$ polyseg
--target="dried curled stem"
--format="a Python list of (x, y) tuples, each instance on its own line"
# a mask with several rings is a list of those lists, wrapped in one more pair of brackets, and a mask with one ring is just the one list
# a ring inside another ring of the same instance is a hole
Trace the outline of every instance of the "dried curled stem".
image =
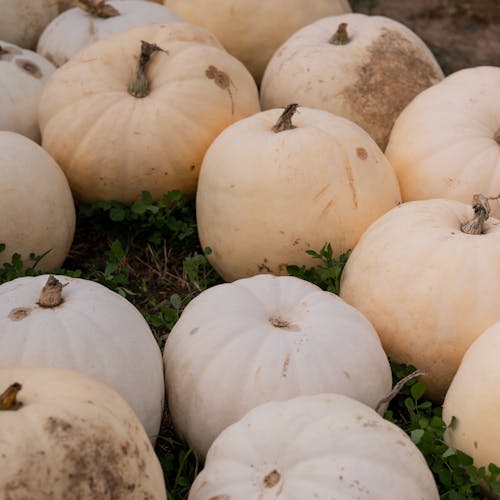
[(23, 403), (18, 402), (16, 398), (19, 391), (21, 390), (22, 386), (20, 383), (15, 382), (8, 387), (0, 396), (0, 411), (17, 410)]
[(75, 5), (91, 15), (95, 17), (106, 18), (114, 17), (120, 15), (120, 13), (117, 9), (110, 5), (106, 3), (106, 0), (78, 0)]
[(408, 381), (418, 377), (425, 374), (425, 372), (421, 370), (417, 369), (415, 371), (399, 380), (388, 395), (380, 400), (376, 406), (375, 410), (379, 413), (381, 409), (385, 404), (390, 402), (401, 390)]
[(346, 45), (350, 40), (347, 31), (347, 23), (343, 22), (339, 24), (339, 25), (336, 32), (332, 36), (329, 40), (329, 44), (330, 43), (334, 45)]
[(493, 197), (486, 197), (481, 194), (474, 194), (472, 202), (472, 206), (475, 216), (470, 220), (461, 225), (462, 232), (473, 235), (484, 234), (484, 223), (489, 218), (490, 212), (490, 206), (489, 201), (499, 199), (500, 195)]
[(140, 98), (149, 95), (150, 91), (150, 85), (145, 73), (146, 67), (152, 56), (156, 51), (167, 52), (155, 44), (154, 44), (141, 40), (141, 51), (136, 72), (128, 87), (128, 91), (132, 96)]
[(291, 119), (297, 110), (298, 104), (294, 103), (286, 106), (286, 107), (276, 123), (271, 129), (276, 133), (295, 128), (297, 128), (292, 124)]
[(42, 289), (41, 293), (39, 298), (38, 305), (45, 308), (51, 308), (59, 306), (63, 302), (62, 293), (62, 289), (70, 283), (63, 284), (59, 281), (52, 275), (50, 275), (46, 283)]

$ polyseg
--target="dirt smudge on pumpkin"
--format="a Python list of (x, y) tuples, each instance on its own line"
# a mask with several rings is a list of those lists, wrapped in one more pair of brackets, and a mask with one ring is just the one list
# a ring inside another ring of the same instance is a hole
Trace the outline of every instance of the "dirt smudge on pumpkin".
[(22, 58), (15, 59), (15, 64), (20, 68), (31, 76), (37, 79), (41, 79), (43, 76), (41, 69), (34, 63), (26, 59)]
[(32, 309), (33, 308), (27, 307), (18, 307), (20, 308), (15, 308), (10, 311), (7, 317), (13, 321), (19, 321), (25, 318), (31, 313)]
[(284, 378), (286, 378), (290, 361), (290, 354), (288, 354), (285, 359), (282, 367), (281, 376)]
[(216, 85), (220, 88), (227, 91), (229, 95), (231, 103), (231, 114), (234, 115), (234, 101), (230, 86), (232, 82), (228, 74), (214, 66), (215, 65), (209, 65), (205, 72), (207, 78), (213, 80)]
[(263, 483), (266, 488), (271, 488), (275, 486), (280, 481), (281, 477), (280, 473), (275, 469), (274, 469), (264, 477)]
[(231, 500), (229, 495), (222, 494), (224, 495), (218, 495), (210, 497), (208, 500)]
[(368, 49), (368, 58), (360, 65), (358, 74), (354, 84), (346, 88), (343, 92), (344, 97), (351, 107), (351, 119), (371, 134), (381, 149), (385, 149), (390, 131), (395, 120), (407, 104), (419, 93), (442, 79), (437, 67), (429, 62), (429, 54), (421, 47), (417, 46), (397, 31), (384, 28), (379, 36)]
[(352, 168), (349, 162), (346, 162), (345, 168), (346, 174), (351, 192), (352, 196), (352, 200), (355, 208), (359, 207), (358, 206), (357, 192), (355, 186), (354, 182), (354, 178), (352, 170)]

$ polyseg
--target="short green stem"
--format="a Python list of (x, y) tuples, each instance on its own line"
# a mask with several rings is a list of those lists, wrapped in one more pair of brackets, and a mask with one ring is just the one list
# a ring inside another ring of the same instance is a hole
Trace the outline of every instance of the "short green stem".
[(350, 40), (347, 31), (347, 23), (342, 22), (344, 23), (340, 23), (335, 34), (329, 39), (329, 43), (333, 44), (334, 45), (346, 45)]

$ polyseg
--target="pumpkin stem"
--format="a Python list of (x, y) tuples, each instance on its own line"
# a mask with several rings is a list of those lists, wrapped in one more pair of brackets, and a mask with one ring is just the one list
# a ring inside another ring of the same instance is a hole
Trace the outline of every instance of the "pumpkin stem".
[(120, 13), (117, 9), (110, 5), (106, 3), (106, 0), (78, 0), (75, 5), (91, 15), (95, 17), (106, 18), (114, 17), (120, 15)]
[(481, 194), (474, 194), (472, 202), (472, 207), (475, 214), (473, 218), (461, 225), (462, 232), (473, 235), (484, 234), (484, 222), (489, 218), (490, 212), (490, 207), (489, 200), (496, 200), (500, 198), (500, 195), (493, 197), (486, 197)]
[(63, 302), (62, 293), (62, 288), (69, 284), (69, 282), (64, 284), (64, 285), (59, 281), (51, 274), (43, 288), (39, 298), (38, 305), (45, 308), (51, 308), (59, 306)]
[(0, 411), (15, 410), (19, 409), (23, 403), (18, 402), (16, 399), (18, 392), (21, 390), (22, 386), (20, 383), (15, 382), (8, 387), (0, 396)]
[(137, 68), (136, 73), (128, 86), (128, 92), (135, 97), (146, 97), (150, 92), (150, 86), (145, 74), (146, 66), (154, 52), (158, 51), (167, 52), (158, 46), (142, 40), (141, 43), (141, 51)]
[(347, 23), (343, 22), (339, 24), (339, 25), (336, 32), (335, 32), (329, 40), (329, 44), (330, 43), (334, 45), (346, 45), (350, 40), (347, 31)]
[(495, 134), (494, 136), (494, 140), (496, 141), (499, 146), (500, 144), (500, 129), (498, 129)]
[(271, 129), (276, 133), (296, 128), (292, 123), (291, 119), (297, 110), (298, 104), (288, 104), (276, 123)]
[(399, 380), (387, 396), (381, 399), (376, 406), (374, 410), (381, 414), (381, 409), (385, 404), (390, 402), (401, 390), (406, 383), (407, 382), (417, 377), (425, 374), (425, 372), (418, 369), (413, 372)]

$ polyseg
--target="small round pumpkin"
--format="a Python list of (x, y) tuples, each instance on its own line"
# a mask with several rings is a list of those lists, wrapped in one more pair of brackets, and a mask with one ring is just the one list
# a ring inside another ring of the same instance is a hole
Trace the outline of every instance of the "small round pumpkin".
[(77, 278), (41, 275), (42, 276), (18, 278), (0, 285), (0, 366), (35, 366), (78, 370), (112, 387), (126, 400), (137, 414), (152, 442), (156, 440), (162, 418), (164, 394), (164, 382), (161, 352), (147, 323), (137, 309), (120, 295), (95, 282)]
[(372, 221), (400, 202), (399, 188), (393, 169), (373, 140), (360, 127), (349, 121), (322, 110), (290, 105), (284, 111), (277, 109), (258, 113), (225, 129), (210, 146), (204, 158), (200, 174), (196, 201), (198, 232), (202, 246), (211, 248), (208, 260), (226, 281), (252, 276), (257, 273), (286, 274), (286, 265), (314, 265), (314, 260), (306, 250), (320, 250), (325, 243), (330, 243), (336, 256), (353, 248), (364, 231)]
[(390, 18), (353, 13), (327, 17), (308, 25), (295, 33), (275, 52), (266, 69), (261, 86), (261, 101), (263, 109), (277, 108), (291, 102), (297, 102), (304, 106), (324, 109), (355, 122), (371, 135), (381, 149), (385, 148), (392, 127), (398, 115), (418, 93), (441, 80), (443, 74), (435, 58), (421, 39), (406, 26)]
[(161, 465), (138, 419), (130, 407), (114, 390), (81, 373), (60, 369), (9, 367), (0, 368), (0, 497), (6, 499), (41, 499), (62, 500), (128, 499), (133, 498), (162, 500), (167, 498)]
[(0, 41), (0, 107), (1, 111), (0, 118), (0, 129), (19, 133), (28, 137), (36, 142), (40, 142), (40, 132), (38, 122), (38, 106), (43, 87), (48, 77), (55, 69), (52, 63), (33, 51), (27, 50), (12, 44)]
[(230, 124), (259, 110), (258, 92), (254, 81), (242, 63), (227, 53), (211, 33), (192, 24), (173, 23), (146, 25), (113, 35), (84, 49), (55, 71), (45, 86), (40, 105), (39, 116), (43, 145), (61, 166), (78, 201), (89, 203), (101, 200), (114, 200), (129, 204), (140, 197), (143, 191), (149, 191), (155, 200), (176, 188), (191, 197), (195, 193), (200, 165), (206, 150), (217, 135)]
[(16, 252), (29, 267), (34, 264), (28, 259), (31, 253), (44, 257), (37, 263), (37, 270), (49, 271), (60, 267), (68, 254), (73, 239), (76, 219), (74, 203), (67, 180), (59, 166), (48, 153), (32, 140), (17, 133), (6, 131), (0, 131), (0, 214), (0, 244), (5, 244), (5, 250), (0, 253), (0, 266), (9, 261)]
[(294, 398), (287, 401), (266, 403), (250, 411), (240, 420), (223, 431), (214, 442), (209, 451), (204, 468), (196, 478), (189, 493), (188, 500), (225, 499), (237, 500), (282, 499), (331, 499), (438, 500), (439, 496), (435, 480), (422, 454), (404, 431), (383, 418), (368, 406), (341, 394), (321, 394)]
[(148, 1), (130, 0), (111, 1), (87, 0), (85, 3), (81, 2), (75, 7), (58, 16), (45, 28), (40, 37), (37, 46), (37, 52), (53, 62), (56, 66), (60, 66), (66, 62), (77, 52), (83, 48), (115, 33), (125, 31), (134, 27), (152, 23), (165, 23), (173, 21), (180, 21), (180, 17), (168, 8)]
[(363, 235), (350, 256), (342, 275), (340, 290), (341, 297), (362, 312), (373, 324), (390, 359), (396, 362), (411, 364), (424, 371), (423, 381), (427, 383), (429, 397), (441, 403), (464, 354), (471, 344), (489, 325), (500, 320), (500, 262), (498, 255), (500, 244), (500, 221), (489, 216), (489, 202), (485, 197), (477, 196), (474, 201), (474, 208), (459, 201), (439, 199), (408, 202), (390, 210), (371, 225)]
[[(398, 176), (404, 201), (434, 198), (454, 199), (467, 203), (475, 193), (482, 193), (487, 196), (497, 196), (500, 192), (500, 67), (484, 66), (464, 69), (450, 75), (441, 82), (417, 95), (400, 114), (391, 133), (386, 153)], [(491, 208), (493, 216), (500, 218), (500, 203), (492, 203)]]
[(199, 458), (203, 459), (212, 441), (222, 430), (242, 417), (249, 409), (268, 401), (324, 392), (337, 392), (351, 396), (374, 408), (391, 390), (391, 370), (377, 334), (365, 317), (334, 294), (324, 291), (312, 283), (290, 276), (257, 275), (253, 277), (215, 286), (204, 291), (189, 303), (169, 335), (164, 350), (165, 375), (169, 410), (175, 429), (185, 438)]

